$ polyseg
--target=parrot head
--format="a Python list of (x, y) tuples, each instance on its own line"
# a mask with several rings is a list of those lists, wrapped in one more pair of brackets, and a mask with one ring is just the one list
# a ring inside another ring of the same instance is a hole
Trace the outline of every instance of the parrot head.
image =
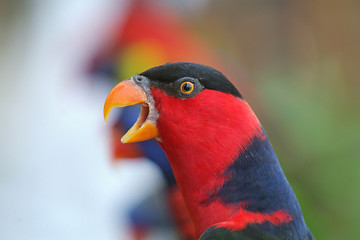
[[(206, 135), (208, 140), (217, 136), (219, 131), (221, 131), (220, 135), (224, 135), (225, 128), (230, 129), (229, 125), (234, 124), (238, 125), (252, 118), (250, 122), (254, 126), (244, 126), (245, 130), (252, 131), (254, 127), (259, 128), (259, 124), (249, 107), (233, 84), (220, 72), (210, 67), (200, 64), (184, 62), (170, 63), (152, 68), (119, 83), (109, 94), (105, 102), (104, 109), (104, 118), (107, 120), (111, 111), (115, 107), (123, 107), (141, 103), (141, 109), (140, 114), (136, 122), (122, 138), (122, 142), (126, 143), (142, 141), (155, 138), (161, 143), (165, 137), (178, 138), (185, 136), (188, 138), (203, 139), (200, 135)], [(234, 111), (238, 112), (241, 108), (243, 111), (242, 122), (234, 122), (234, 120), (238, 120)]]

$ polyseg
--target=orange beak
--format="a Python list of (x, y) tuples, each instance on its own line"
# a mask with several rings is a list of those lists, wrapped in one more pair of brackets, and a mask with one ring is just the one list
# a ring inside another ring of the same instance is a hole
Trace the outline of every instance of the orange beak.
[(126, 143), (144, 141), (158, 136), (158, 130), (154, 121), (146, 120), (149, 113), (149, 107), (147, 103), (147, 98), (146, 94), (143, 89), (131, 80), (124, 80), (115, 86), (110, 92), (106, 99), (104, 106), (104, 118), (106, 123), (112, 109), (115, 107), (124, 107), (133, 105), (138, 104), (142, 104), (140, 114), (136, 122), (121, 139), (122, 143)]

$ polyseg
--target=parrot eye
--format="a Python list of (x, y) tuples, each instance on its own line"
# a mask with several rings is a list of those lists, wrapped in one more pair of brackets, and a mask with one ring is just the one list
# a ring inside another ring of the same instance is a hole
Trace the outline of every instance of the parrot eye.
[(183, 82), (180, 86), (180, 91), (184, 94), (188, 94), (192, 93), (194, 89), (194, 85), (193, 83), (189, 81), (187, 81)]

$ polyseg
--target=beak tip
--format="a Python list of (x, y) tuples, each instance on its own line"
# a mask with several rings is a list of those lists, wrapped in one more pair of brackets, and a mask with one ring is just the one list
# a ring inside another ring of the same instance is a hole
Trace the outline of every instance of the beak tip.
[(108, 123), (108, 119), (111, 111), (112, 109), (111, 105), (110, 107), (105, 101), (105, 103), (103, 111), (104, 120), (106, 124)]
[(121, 139), (121, 142), (124, 143), (128, 143), (128, 141), (126, 140), (129, 140), (125, 138), (125, 137), (124, 135)]
[(104, 119), (106, 125), (108, 122), (108, 113), (107, 115), (104, 111)]

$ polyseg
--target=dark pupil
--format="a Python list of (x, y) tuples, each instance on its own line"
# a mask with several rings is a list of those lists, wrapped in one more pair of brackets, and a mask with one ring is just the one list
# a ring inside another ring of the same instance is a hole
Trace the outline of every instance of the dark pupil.
[(185, 83), (182, 88), (183, 88), (183, 91), (186, 92), (190, 91), (192, 89), (192, 85), (189, 83)]

